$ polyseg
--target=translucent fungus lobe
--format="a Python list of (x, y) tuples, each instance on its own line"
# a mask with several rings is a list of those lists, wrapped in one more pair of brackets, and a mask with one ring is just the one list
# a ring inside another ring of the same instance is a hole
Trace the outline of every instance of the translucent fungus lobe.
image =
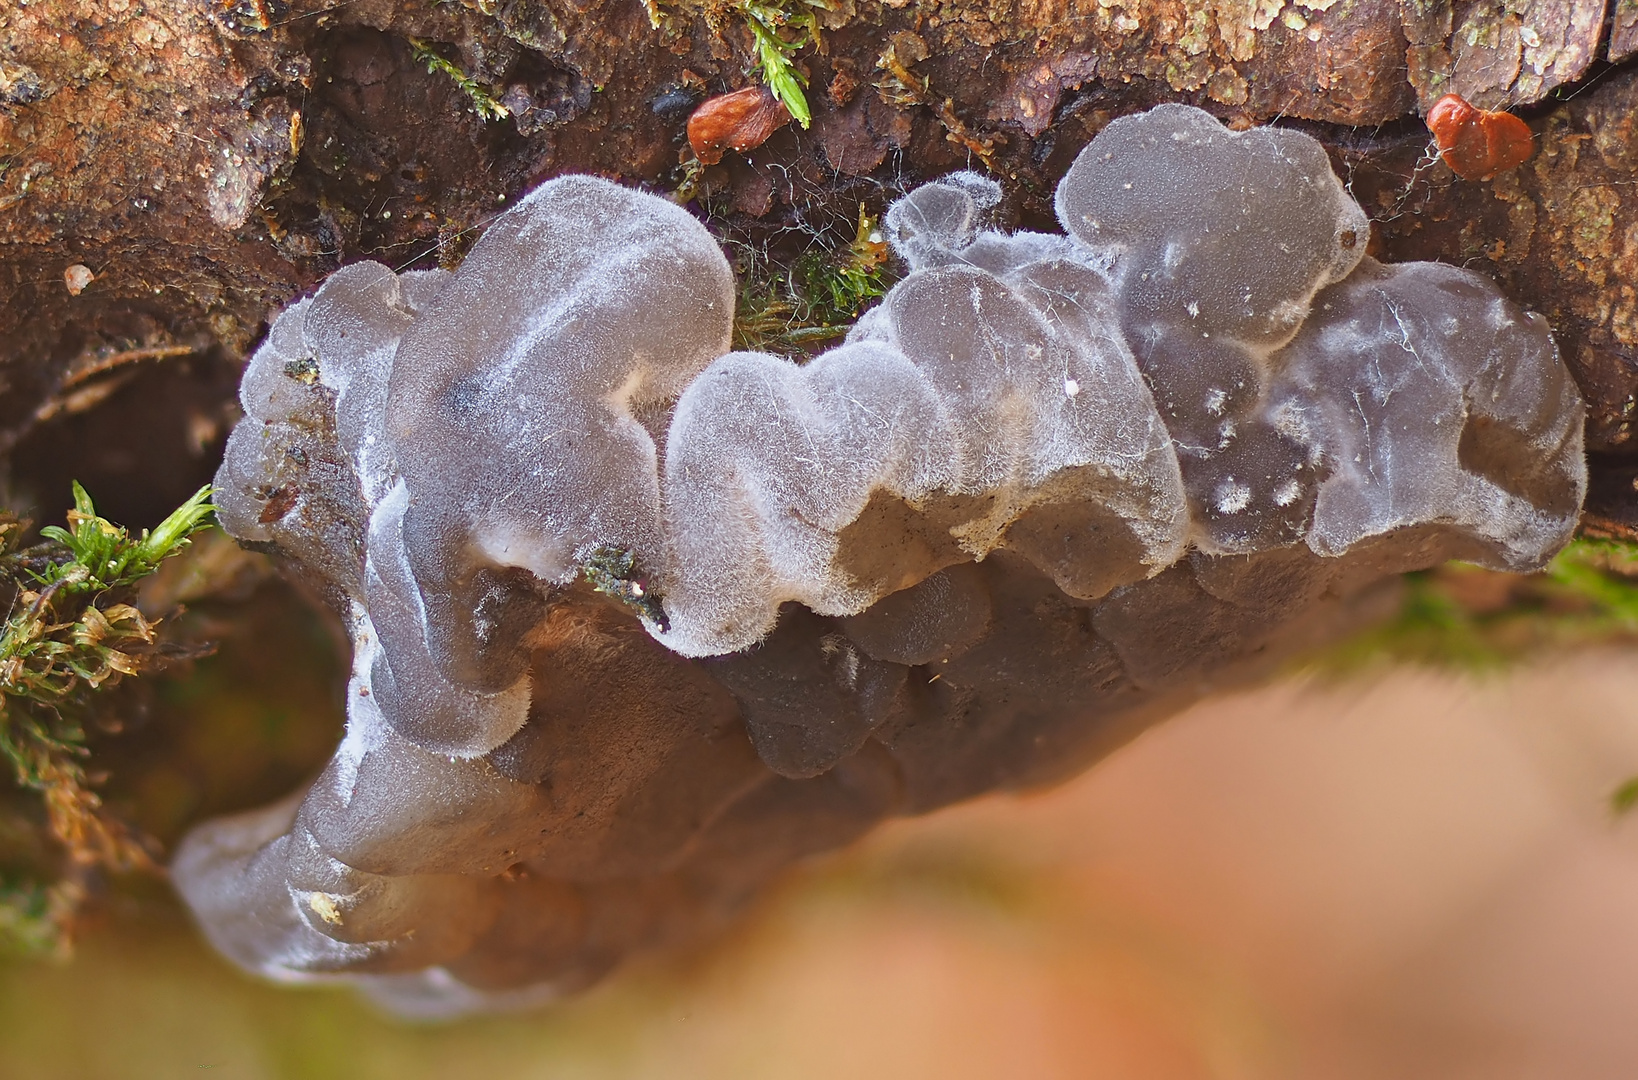
[(1541, 318), (1521, 311), (1481, 275), (1433, 263), (1383, 265), (1363, 254), (1367, 225), (1314, 140), (1290, 130), (1228, 131), (1199, 109), (1169, 105), (1112, 122), (1078, 158), (1056, 193), (1064, 235), (996, 230), (997, 184), (964, 172), (918, 187), (887, 210), (883, 227), (907, 274), (837, 347), (807, 363), (729, 348), (735, 282), (720, 248), (700, 224), (671, 202), (586, 176), (549, 181), (498, 218), (458, 271), (397, 274), (374, 262), (349, 265), (279, 316), (245, 371), (243, 409), (217, 480), (223, 526), (297, 567), (346, 618), (355, 649), (346, 738), (311, 787), (268, 809), (203, 825), (179, 849), (173, 876), (212, 940), (245, 967), (279, 978), (350, 977), (401, 1011), (444, 1013), (559, 994), (586, 985), (631, 953), (712, 932), (791, 860), (849, 842), (883, 818), (1066, 777), (1207, 688), (1245, 677), (1348, 624), (1384, 576), (1457, 557), (1512, 571), (1540, 567), (1572, 533), (1585, 484), (1580, 401)]

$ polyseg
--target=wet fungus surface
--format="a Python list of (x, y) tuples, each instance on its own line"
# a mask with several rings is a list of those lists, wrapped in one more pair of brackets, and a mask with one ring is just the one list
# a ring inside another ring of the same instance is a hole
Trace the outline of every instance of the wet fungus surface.
[(223, 526), (319, 582), (350, 625), (355, 651), (347, 734), (323, 776), (279, 805), (197, 828), (176, 856), (175, 879), (214, 943), (247, 968), (278, 978), (349, 976), (399, 1010), (439, 1014), (583, 987), (632, 952), (710, 933), (792, 860), (846, 843), (884, 818), (1068, 776), (1211, 685), (1245, 676), (1347, 621), (1385, 577), (1457, 557), (1510, 571), (1537, 568), (1570, 537), (1585, 488), (1580, 400), (1541, 317), (1520, 311), (1484, 277), (1437, 263), (1382, 265), (1363, 254), (1369, 223), (1307, 135), (1268, 128), (1233, 133), (1192, 107), (1166, 106), (1112, 122), (1077, 160), (1056, 193), (1064, 236), (991, 229), (999, 187), (971, 173), (919, 187), (889, 210), (884, 228), (910, 272), (839, 346), (807, 363), (729, 349), (735, 282), (718, 245), (695, 219), (665, 200), (583, 175), (546, 182), (495, 222), (456, 273), (348, 265), (279, 317), (244, 375), (242, 420), (218, 477)]

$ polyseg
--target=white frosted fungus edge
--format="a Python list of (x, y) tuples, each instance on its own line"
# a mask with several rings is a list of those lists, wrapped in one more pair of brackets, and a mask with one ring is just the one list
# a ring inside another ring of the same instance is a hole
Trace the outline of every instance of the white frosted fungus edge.
[(1078, 158), (1056, 193), (1066, 237), (991, 229), (1000, 187), (966, 172), (919, 187), (888, 209), (883, 229), (909, 271), (838, 347), (806, 363), (729, 349), (736, 286), (721, 250), (699, 222), (666, 200), (585, 176), (548, 181), (497, 219), (457, 272), (395, 274), (374, 262), (347, 266), (279, 316), (244, 374), (244, 411), (217, 479), (223, 526), (299, 567), (347, 617), (356, 639), (347, 739), (312, 788), (273, 808), (197, 828), (178, 851), (174, 877), (213, 941), (245, 967), (280, 978), (354, 977), (394, 1007), (420, 1014), (533, 1000), (582, 987), (628, 954), (717, 928), (764, 880), (798, 856), (843, 844), (882, 818), (1069, 775), (1210, 683), (1239, 678), (1344, 624), (1384, 576), (1457, 557), (1512, 571), (1540, 567), (1571, 535), (1585, 487), (1580, 401), (1545, 326), (1476, 274), (1438, 264), (1382, 265), (1363, 255), (1370, 225), (1309, 136), (1277, 129), (1229, 132), (1203, 111), (1168, 105), (1111, 123)]

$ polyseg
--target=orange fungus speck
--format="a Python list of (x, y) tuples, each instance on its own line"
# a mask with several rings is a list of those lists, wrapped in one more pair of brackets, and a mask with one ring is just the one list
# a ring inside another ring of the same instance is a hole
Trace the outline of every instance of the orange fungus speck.
[(708, 165), (718, 163), (727, 149), (742, 152), (759, 146), (790, 120), (789, 111), (765, 87), (754, 86), (706, 100), (690, 116), (687, 127), (689, 141), (698, 159)]
[(1458, 95), (1450, 94), (1438, 100), (1428, 112), (1426, 122), (1444, 159), (1460, 177), (1470, 180), (1488, 180), (1529, 160), (1534, 150), (1532, 133), (1524, 121), (1510, 113), (1477, 108)]
[(63, 277), (66, 288), (71, 295), (78, 296), (95, 278), (94, 274), (86, 265), (75, 263), (64, 270)]

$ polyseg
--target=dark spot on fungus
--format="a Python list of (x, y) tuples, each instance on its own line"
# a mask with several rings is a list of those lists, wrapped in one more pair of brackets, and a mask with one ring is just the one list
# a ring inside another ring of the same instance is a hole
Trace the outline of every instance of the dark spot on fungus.
[(259, 515), (258, 519), (261, 524), (269, 524), (279, 521), (293, 509), (301, 493), (295, 484), (285, 484), (273, 491)]
[(282, 366), (282, 371), (285, 376), (307, 385), (313, 385), (318, 381), (319, 373), (319, 367), (316, 359), (311, 357), (304, 357), (287, 361)]
[(481, 380), (476, 377), (467, 377), (456, 380), (450, 387), (445, 396), (445, 407), (452, 415), (463, 417), (475, 414), (478, 410), (483, 396), (484, 388)]
[(1353, 249), (1357, 243), (1357, 234), (1355, 230), (1349, 229), (1342, 232), (1339, 237), (1340, 245), (1345, 249)]

